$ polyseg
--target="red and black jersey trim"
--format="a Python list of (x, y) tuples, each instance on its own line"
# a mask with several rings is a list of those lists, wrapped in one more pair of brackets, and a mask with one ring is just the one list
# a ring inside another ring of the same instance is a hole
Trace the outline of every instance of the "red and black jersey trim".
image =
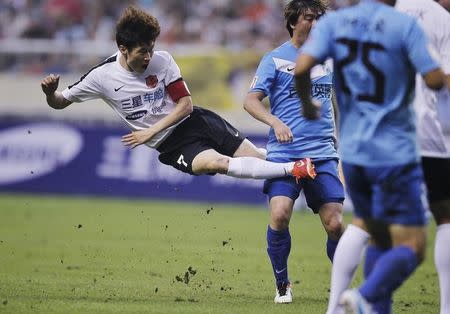
[(68, 87), (68, 89), (70, 89), (81, 82), (87, 75), (95, 69), (100, 67), (104, 65), (109, 63), (114, 62), (117, 60), (117, 55), (115, 55), (110, 57), (104, 61), (98, 64), (92, 68), (85, 74), (76, 82)]

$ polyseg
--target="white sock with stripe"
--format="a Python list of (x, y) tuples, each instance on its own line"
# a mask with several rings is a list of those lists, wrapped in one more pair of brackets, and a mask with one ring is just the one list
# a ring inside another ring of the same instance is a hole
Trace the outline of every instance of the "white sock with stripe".
[(230, 158), (228, 170), (227, 175), (238, 178), (244, 178), (265, 179), (288, 176), (291, 172), (294, 164), (294, 162), (284, 163), (279, 163), (271, 162), (254, 157), (237, 157), (235, 158)]

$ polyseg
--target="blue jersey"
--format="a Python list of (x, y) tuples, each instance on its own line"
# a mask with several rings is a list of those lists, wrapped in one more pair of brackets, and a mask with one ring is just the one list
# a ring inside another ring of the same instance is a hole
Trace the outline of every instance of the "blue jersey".
[(340, 157), (347, 163), (364, 166), (393, 166), (417, 161), (419, 157), (416, 143), (414, 115), (410, 104), (414, 96), (415, 72), (423, 74), (438, 68), (438, 64), (432, 59), (426, 47), (426, 41), (424, 33), (413, 18), (397, 11), (393, 7), (371, 0), (363, 0), (360, 4), (329, 13), (316, 24), (303, 48), (304, 53), (320, 61), (332, 56), (334, 60), (335, 87), (340, 111)]
[(293, 133), (294, 139), (292, 143), (279, 143), (271, 127), (267, 146), (268, 160), (283, 160), (295, 158), (309, 157), (318, 159), (337, 158), (337, 153), (334, 147), (334, 121), (331, 103), (332, 87), (332, 66), (330, 61), (323, 65), (319, 65), (314, 68), (312, 74), (312, 93), (314, 97), (323, 103), (321, 120), (311, 121), (304, 118), (301, 114), (301, 104), (295, 89), (294, 74), (295, 61), (298, 55), (298, 49), (289, 41), (264, 56), (259, 65), (250, 92), (260, 91), (269, 97), (271, 112), (287, 125)]

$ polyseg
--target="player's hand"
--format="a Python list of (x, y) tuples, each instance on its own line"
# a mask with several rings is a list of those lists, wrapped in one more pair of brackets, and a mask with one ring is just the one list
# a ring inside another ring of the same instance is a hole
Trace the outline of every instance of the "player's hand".
[(152, 133), (149, 128), (144, 130), (134, 131), (128, 134), (123, 136), (121, 141), (125, 146), (129, 146), (130, 148), (134, 148), (139, 145), (143, 144), (147, 142), (153, 137), (153, 133)]
[(293, 135), (290, 128), (280, 120), (277, 120), (272, 126), (274, 130), (275, 135), (279, 143), (289, 143), (293, 141)]
[(321, 104), (319, 101), (312, 99), (313, 100), (309, 103), (303, 103), (302, 110), (302, 114), (306, 119), (311, 120), (315, 120), (320, 118), (321, 114)]
[(42, 80), (41, 85), (41, 87), (43, 91), (47, 96), (51, 96), (57, 89), (59, 84), (59, 80), (60, 76), (58, 75), (50, 74)]

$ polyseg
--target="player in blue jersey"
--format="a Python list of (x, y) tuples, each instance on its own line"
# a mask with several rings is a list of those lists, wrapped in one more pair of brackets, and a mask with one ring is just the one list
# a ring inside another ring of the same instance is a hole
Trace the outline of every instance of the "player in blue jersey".
[[(338, 158), (335, 146), (335, 128), (332, 104), (332, 67), (331, 60), (315, 67), (312, 74), (313, 85), (311, 90), (315, 98), (323, 103), (322, 118), (317, 121), (309, 121), (301, 116), (301, 104), (295, 90), (293, 74), (298, 51), (305, 41), (316, 20), (325, 13), (326, 7), (321, 0), (292, 0), (286, 4), (284, 12), (287, 30), (292, 38), (264, 56), (259, 65), (250, 90), (245, 100), (244, 108), (255, 118), (271, 127), (267, 147), (267, 160), (277, 162), (286, 162), (309, 156), (313, 159), (317, 175), (314, 180), (301, 180), (297, 182), (288, 178), (270, 179), (265, 182), (264, 191), (268, 196), (271, 213), (267, 234), (268, 253), (276, 280), (277, 289), (274, 303), (292, 303), (292, 295), (287, 263), (291, 245), (290, 233), (288, 228), (294, 203), (303, 189), (309, 207), (319, 216), (328, 235), (327, 246), (327, 255), (332, 261), (336, 246), (344, 228), (342, 221), (342, 205), (344, 198), (344, 190), (338, 174)], [(270, 113), (261, 102), (266, 97), (270, 98)]]
[[(413, 95), (416, 72), (420, 73), (429, 88), (440, 89), (444, 84), (444, 75), (427, 50), (425, 35), (414, 19), (393, 9), (394, 0), (362, 0), (360, 4), (331, 13), (318, 23), (305, 44), (296, 63), (296, 86), (303, 104), (303, 114), (313, 120), (320, 115), (320, 104), (311, 99), (309, 72), (314, 65), (330, 57), (334, 59), (335, 73), (335, 84), (340, 113), (340, 153), (348, 190), (355, 207), (353, 223), (370, 233), (382, 253), (367, 257), (372, 265), (370, 273), (358, 289), (344, 291), (340, 299), (349, 313), (372, 313), (372, 304), (389, 296), (411, 275), (423, 259), (426, 243), (426, 221), (423, 199), (423, 178), (416, 140), (414, 118), (411, 103)], [(346, 231), (337, 249), (336, 255), (345, 254)]]

